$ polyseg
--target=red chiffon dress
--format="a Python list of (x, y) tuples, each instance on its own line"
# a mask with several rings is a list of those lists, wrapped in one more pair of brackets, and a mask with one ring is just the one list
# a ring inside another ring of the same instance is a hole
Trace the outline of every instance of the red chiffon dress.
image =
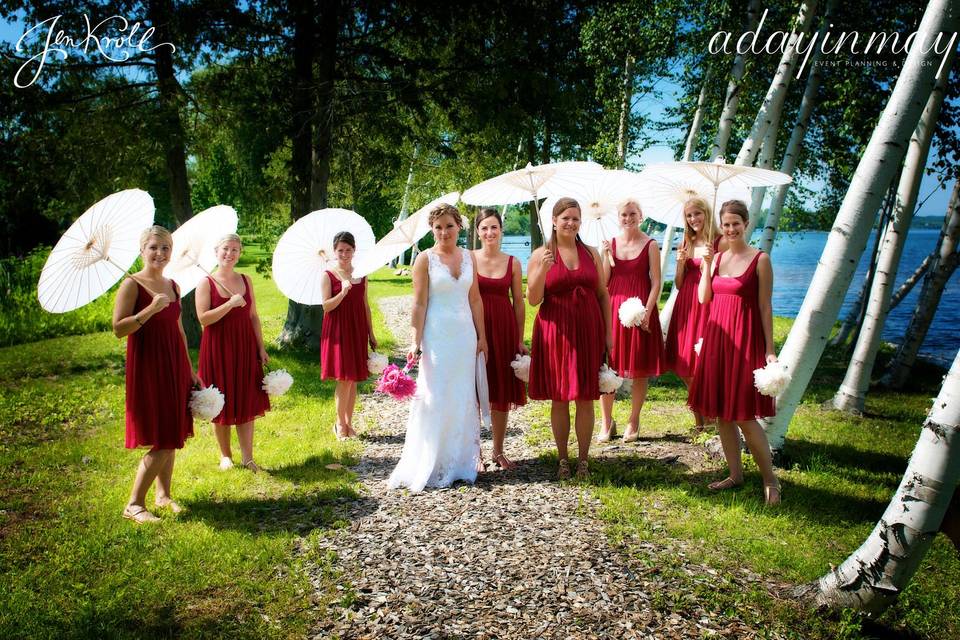
[[(368, 342), (370, 333), (365, 306), (366, 278), (362, 278), (361, 283), (353, 284), (344, 298), (336, 308), (324, 314), (322, 326), (320, 349), (321, 378), (354, 381), (363, 381), (369, 377), (368, 362)], [(326, 271), (331, 283), (331, 296), (338, 295), (342, 288), (342, 283), (334, 273)]]
[[(149, 447), (153, 449), (181, 449), (187, 437), (193, 436), (193, 419), (188, 404), (192, 387), (192, 368), (187, 355), (180, 329), (180, 301), (179, 290), (174, 283), (176, 299), (150, 318), (136, 331), (127, 337), (125, 421), (125, 448)], [(138, 292), (133, 315), (152, 304), (153, 295), (137, 282)]]
[(502, 278), (490, 278), (477, 275), (479, 289), (483, 305), (485, 333), (489, 351), (489, 357), (486, 367), (491, 409), (495, 411), (508, 411), (512, 408), (524, 405), (526, 401), (523, 382), (517, 378), (510, 364), (518, 352), (520, 339), (515, 312), (510, 296), (513, 270), (513, 257), (509, 256), (506, 272)]
[[(766, 365), (764, 335), (759, 305), (759, 280), (756, 266), (760, 255), (759, 251), (742, 275), (735, 277), (721, 277), (714, 275), (712, 282), (713, 298), (709, 305), (708, 317), (703, 330), (703, 340), (688, 398), (688, 404), (695, 411), (709, 418), (715, 417), (730, 422), (738, 422), (776, 415), (774, 398), (760, 394), (754, 386), (753, 371)], [(715, 260), (718, 269), (724, 253), (720, 253)]]
[[(631, 379), (658, 376), (663, 370), (664, 353), (661, 328), (657, 307), (648, 322), (649, 332), (639, 327), (626, 327), (620, 322), (619, 309), (623, 301), (636, 296), (645, 304), (650, 294), (652, 285), (649, 272), (649, 248), (654, 241), (650, 239), (644, 246), (637, 257), (631, 260), (615, 257), (615, 264), (612, 268), (608, 286), (611, 303), (611, 314), (613, 349), (609, 364), (620, 376)], [(612, 253), (616, 257), (616, 239), (612, 243)]]
[[(247, 306), (232, 308), (218, 321), (204, 328), (200, 346), (198, 374), (205, 385), (215, 385), (224, 395), (225, 403), (222, 412), (212, 421), (216, 424), (225, 425), (244, 424), (264, 415), (270, 407), (268, 394), (262, 389), (263, 366), (259, 359), (258, 346), (250, 316), (252, 308), (250, 279), (242, 275), (245, 288), (243, 296)], [(230, 299), (221, 295), (213, 278), (208, 277), (210, 288), (210, 309), (218, 307)]]
[[(682, 378), (693, 377), (696, 361), (695, 346), (702, 336), (703, 327), (710, 309), (706, 306), (699, 303), (698, 290), (701, 274), (701, 258), (687, 258), (686, 260), (683, 283), (675, 300), (666, 340), (665, 353), (665, 369), (672, 371)], [(714, 244), (715, 252), (719, 242), (718, 238)]]
[(602, 315), (596, 292), (599, 276), (591, 252), (579, 241), (577, 245), (579, 267), (575, 270), (568, 269), (559, 255), (546, 276), (544, 297), (534, 323), (532, 340), (529, 394), (532, 399), (546, 399), (558, 401), (595, 400), (599, 398), (599, 372), (605, 347)]

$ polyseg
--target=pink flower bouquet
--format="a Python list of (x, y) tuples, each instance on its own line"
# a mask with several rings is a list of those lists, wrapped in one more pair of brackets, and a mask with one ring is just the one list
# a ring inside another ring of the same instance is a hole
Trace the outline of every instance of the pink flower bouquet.
[(402, 369), (394, 364), (390, 364), (383, 371), (377, 383), (376, 391), (387, 394), (396, 399), (401, 400), (409, 398), (413, 396), (416, 390), (416, 382), (407, 374), (410, 368), (409, 364)]

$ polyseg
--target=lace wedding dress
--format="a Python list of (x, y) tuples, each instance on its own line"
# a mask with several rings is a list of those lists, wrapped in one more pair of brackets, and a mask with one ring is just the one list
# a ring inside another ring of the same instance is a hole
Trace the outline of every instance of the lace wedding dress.
[(413, 493), (419, 492), (425, 487), (447, 487), (457, 480), (472, 482), (476, 479), (480, 449), (479, 428), (479, 412), (476, 393), (476, 355), (477, 339), (468, 297), (473, 278), (472, 260), (468, 251), (461, 249), (460, 277), (456, 279), (432, 249), (427, 251), (429, 279), (428, 303), (423, 333), (416, 394), (413, 398), (401, 457), (388, 482), (389, 488), (406, 487)]

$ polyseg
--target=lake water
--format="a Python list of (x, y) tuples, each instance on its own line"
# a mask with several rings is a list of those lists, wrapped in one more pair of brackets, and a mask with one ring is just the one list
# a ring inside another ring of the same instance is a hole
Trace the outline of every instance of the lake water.
[[(772, 254), (774, 269), (773, 307), (776, 315), (794, 318), (799, 310), (828, 237), (828, 232), (810, 231), (778, 234)], [(950, 366), (960, 345), (960, 269), (948, 283), (921, 351), (924, 356), (945, 366)], [(939, 235), (939, 229), (912, 229), (909, 233), (897, 277), (898, 286), (913, 272), (933, 249)], [(923, 282), (916, 285), (907, 298), (898, 305), (888, 317), (883, 334), (884, 340), (897, 343), (902, 341)], [(857, 297), (865, 277), (874, 239), (872, 235), (853, 280), (846, 295), (840, 317), (844, 318)], [(520, 259), (525, 273), (530, 251), (529, 238), (525, 236), (509, 236), (504, 238), (503, 250)], [(670, 259), (666, 277), (672, 280), (676, 260)]]

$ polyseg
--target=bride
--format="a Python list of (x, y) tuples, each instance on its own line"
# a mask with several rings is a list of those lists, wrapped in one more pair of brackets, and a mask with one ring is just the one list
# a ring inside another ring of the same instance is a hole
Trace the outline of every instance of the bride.
[(407, 487), (412, 493), (420, 492), (425, 486), (444, 487), (458, 480), (473, 482), (481, 465), (479, 432), (480, 420), (476, 391), (476, 353), (487, 353), (482, 306), (472, 252), (456, 247), (457, 238), (462, 227), (461, 215), (455, 207), (442, 204), (430, 212), (428, 219), (435, 241), (434, 247), (420, 254), (413, 266), (414, 305), (412, 313), (413, 341), (408, 354), (408, 361), (415, 360), (422, 347), (416, 394), (412, 402), (402, 455), (388, 482), (389, 488)]

